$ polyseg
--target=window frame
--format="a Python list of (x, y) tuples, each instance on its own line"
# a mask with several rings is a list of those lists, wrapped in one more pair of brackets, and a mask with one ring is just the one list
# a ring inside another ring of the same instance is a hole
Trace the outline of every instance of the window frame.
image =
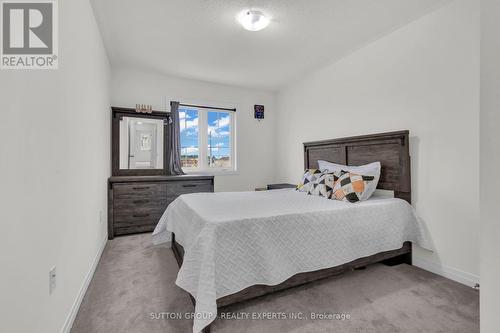
[[(215, 109), (179, 106), (179, 111), (184, 110), (194, 110), (198, 112), (198, 167), (182, 167), (182, 170), (187, 174), (201, 174), (206, 175), (235, 174), (237, 170), (236, 139), (236, 111), (223, 111)], [(213, 112), (228, 113), (230, 118), (229, 126), (230, 130), (230, 154), (231, 166), (230, 168), (210, 167), (208, 165), (208, 117), (208, 112)]]

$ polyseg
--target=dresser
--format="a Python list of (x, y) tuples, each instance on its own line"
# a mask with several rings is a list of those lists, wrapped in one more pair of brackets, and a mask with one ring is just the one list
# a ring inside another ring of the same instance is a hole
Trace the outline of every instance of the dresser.
[(113, 240), (114, 236), (153, 231), (158, 222), (168, 205), (178, 197), (183, 194), (202, 192), (214, 192), (214, 176), (207, 176), (182, 175), (180, 176), (118, 176), (110, 177), (108, 181), (108, 238)]
[(169, 204), (182, 194), (214, 191), (214, 176), (179, 175), (170, 175), (168, 168), (170, 130), (169, 113), (158, 111), (151, 111), (145, 114), (134, 109), (121, 107), (111, 107), (111, 114), (111, 164), (112, 176), (108, 180), (108, 238), (112, 239), (116, 236), (153, 231)]

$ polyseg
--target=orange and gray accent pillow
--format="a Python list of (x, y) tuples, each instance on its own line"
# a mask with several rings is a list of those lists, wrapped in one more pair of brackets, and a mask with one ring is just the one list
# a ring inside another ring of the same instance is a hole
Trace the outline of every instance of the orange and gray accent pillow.
[(335, 172), (326, 172), (321, 174), (317, 179), (311, 186), (307, 194), (311, 195), (315, 195), (322, 196), (328, 199), (332, 199), (333, 191), (336, 184), (339, 179), (345, 172), (341, 171)]
[(296, 190), (302, 192), (308, 192), (311, 188), (315, 181), (317, 181), (322, 174), (321, 170), (317, 169), (306, 169), (304, 173), (300, 183), (297, 186)]
[(366, 176), (357, 174), (350, 172), (346, 172), (340, 176), (336, 183), (333, 189), (332, 199), (351, 202), (352, 203), (361, 201), (362, 196), (367, 189), (368, 183), (374, 181), (375, 176)]

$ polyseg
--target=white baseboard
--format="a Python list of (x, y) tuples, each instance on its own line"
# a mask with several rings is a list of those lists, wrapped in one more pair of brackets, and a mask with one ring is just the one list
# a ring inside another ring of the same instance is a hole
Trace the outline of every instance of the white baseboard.
[(94, 274), (108, 239), (106, 233), (106, 237), (103, 240), (97, 252), (89, 271), (86, 276), (78, 294), (74, 302), (62, 328), (60, 332), (63, 333), (69, 333), (71, 329), (79, 309), (84, 296), (86, 292)]
[(419, 257), (413, 256), (412, 261), (413, 265), (436, 274), (455, 281), (460, 283), (471, 287), (475, 287), (475, 285), (480, 283), (480, 279), (479, 276), (466, 272), (447, 266), (442, 265)]

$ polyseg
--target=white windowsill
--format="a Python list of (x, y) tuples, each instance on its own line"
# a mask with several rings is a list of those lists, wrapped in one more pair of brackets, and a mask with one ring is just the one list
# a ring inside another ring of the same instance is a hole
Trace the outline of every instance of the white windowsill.
[(222, 176), (239, 175), (239, 172), (236, 170), (184, 170), (185, 173), (189, 175), (194, 175), (213, 176)]

